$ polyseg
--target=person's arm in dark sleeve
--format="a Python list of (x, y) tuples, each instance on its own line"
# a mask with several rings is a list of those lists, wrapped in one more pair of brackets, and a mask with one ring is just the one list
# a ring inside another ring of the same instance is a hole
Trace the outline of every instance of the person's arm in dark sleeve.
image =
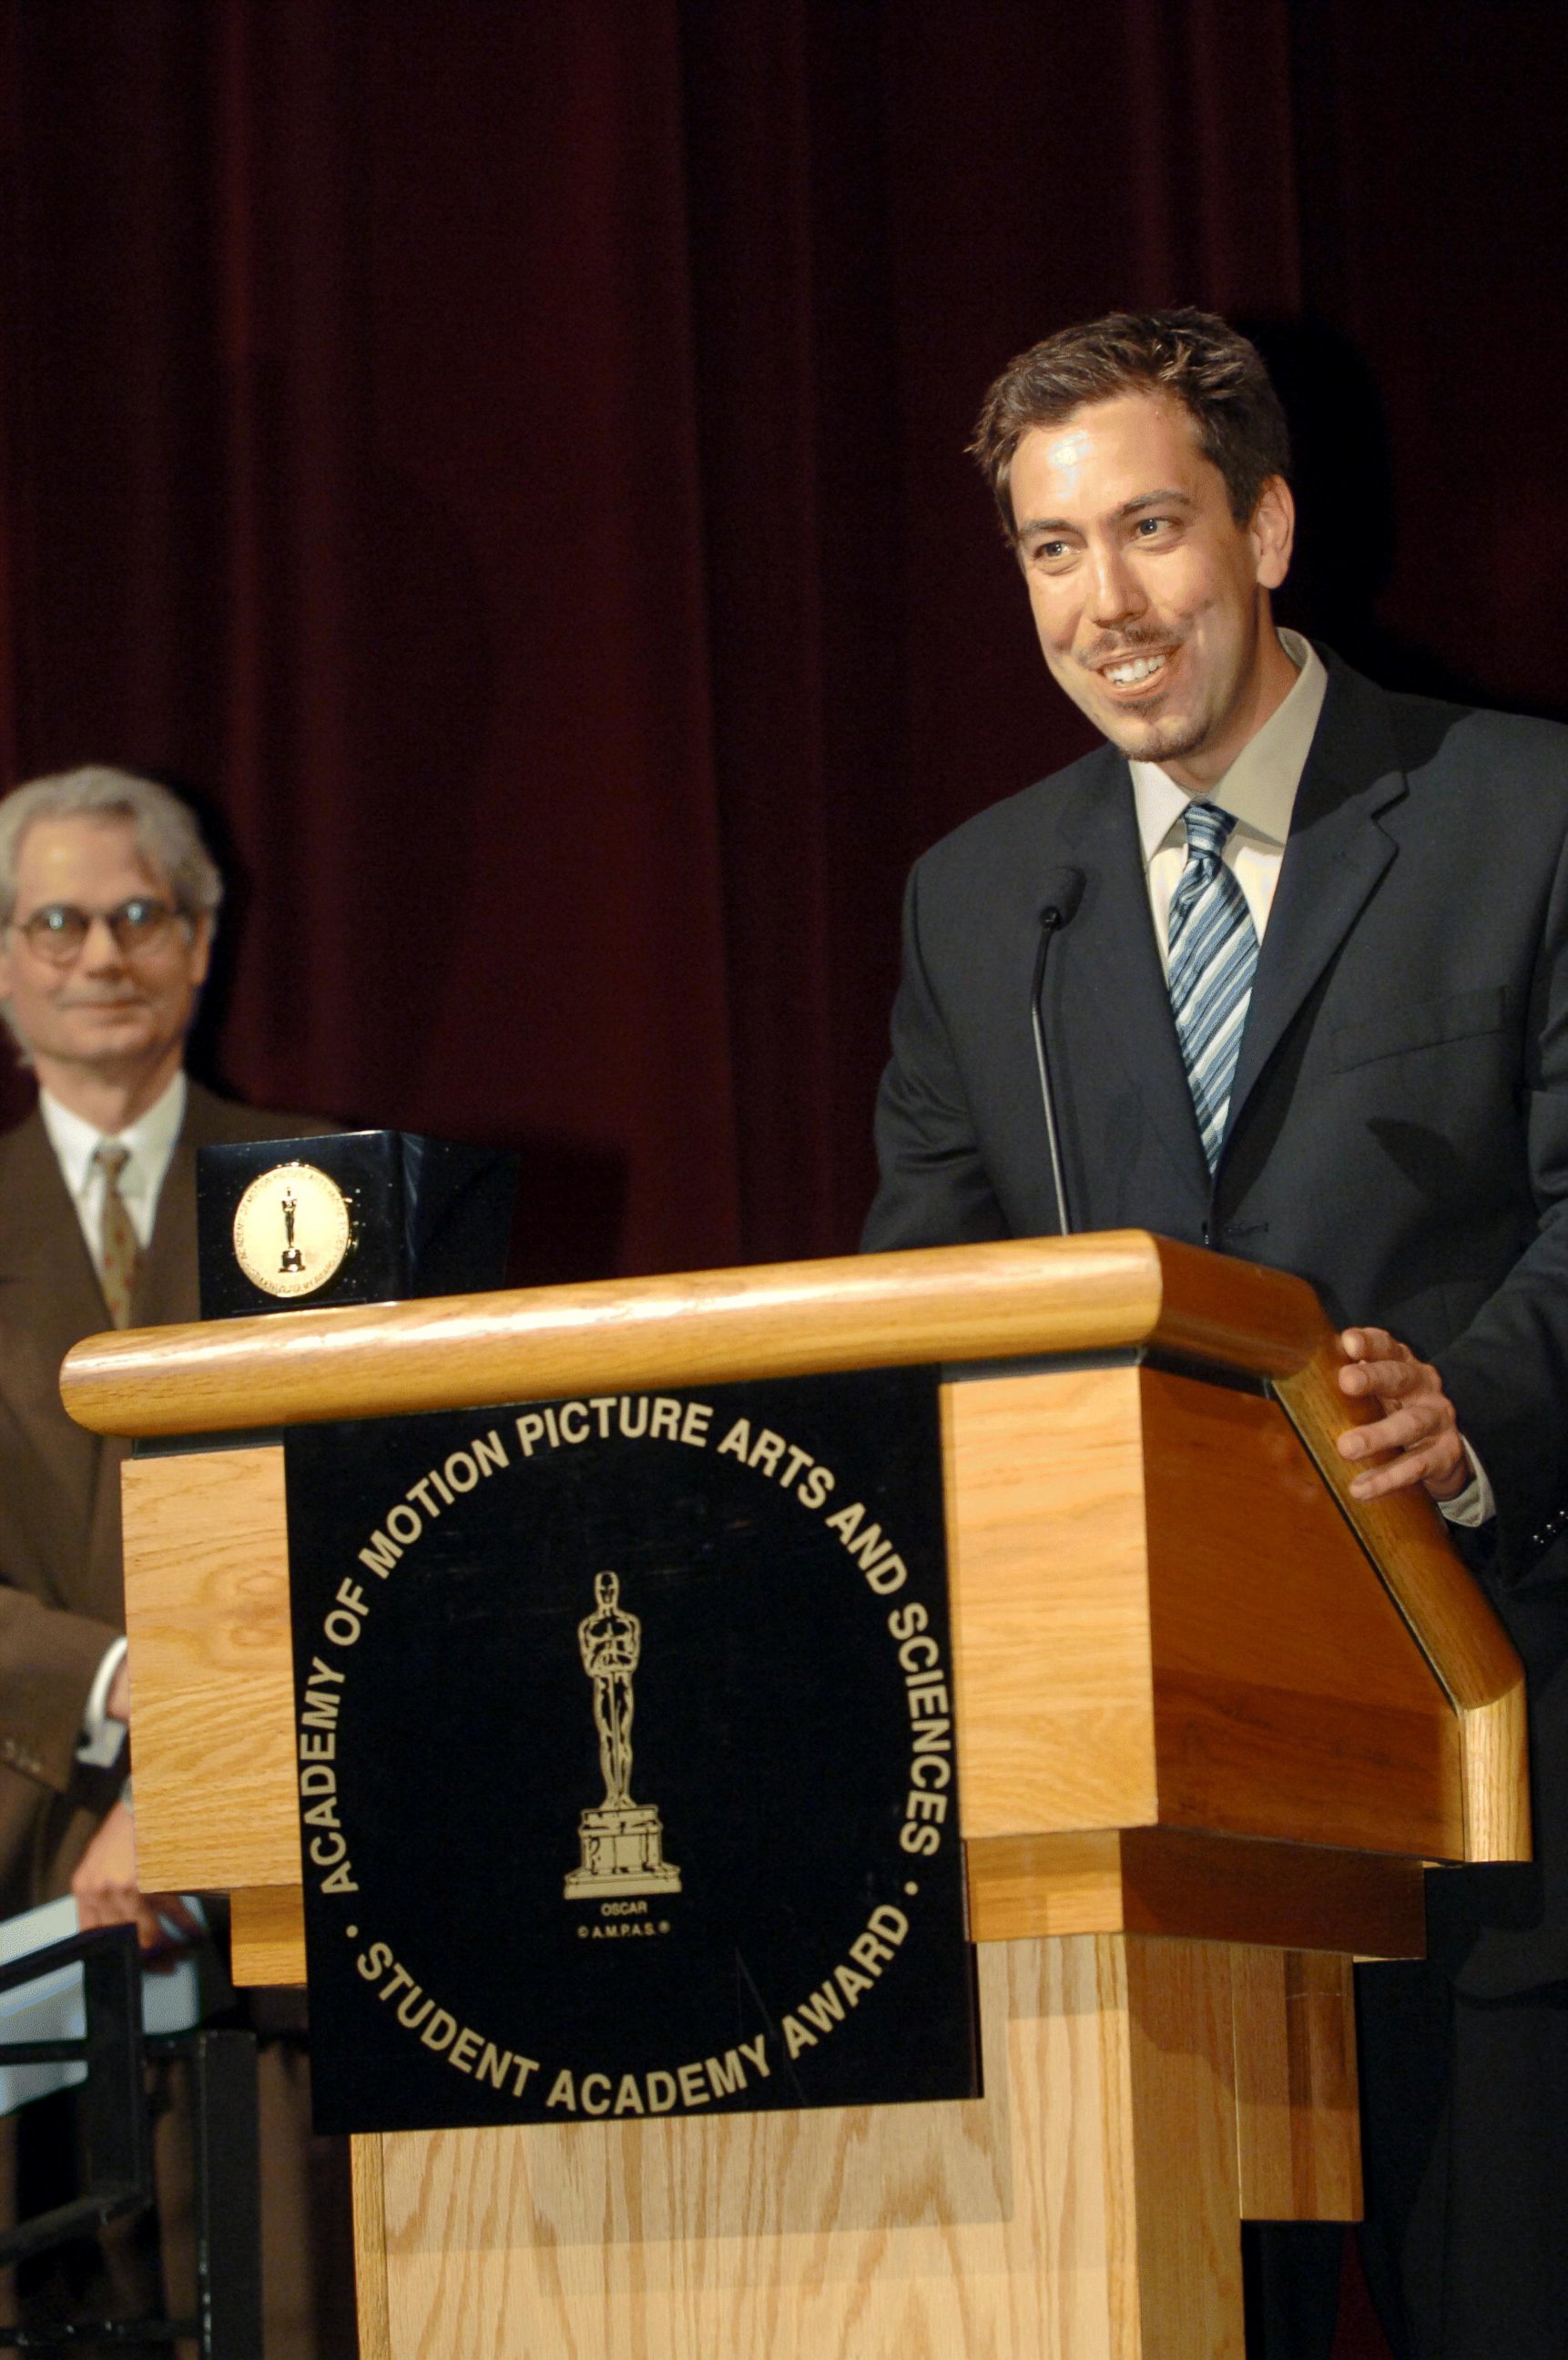
[(1522, 1108), (1537, 1232), (1506, 1281), (1459, 1338), (1435, 1358), (1463, 1432), (1486, 1470), (1497, 1503), (1495, 1578), (1506, 1585), (1526, 1579), (1552, 1540), (1568, 1526), (1568, 857), (1560, 861), (1531, 989)]
[(920, 935), (920, 869), (910, 877), (905, 898), (902, 976), (893, 1015), (893, 1053), (879, 1090), (874, 1125), (881, 1182), (863, 1230), (861, 1251), (874, 1251), (999, 1240), (1010, 1233), (982, 1163), (959, 1065), (922, 950)]
[(70, 1786), (77, 1767), (77, 1751), (82, 1737), (84, 1711), (104, 1655), (121, 1635), (108, 1623), (45, 1605), (40, 1600), (0, 1579), (0, 1762), (62, 1794)]

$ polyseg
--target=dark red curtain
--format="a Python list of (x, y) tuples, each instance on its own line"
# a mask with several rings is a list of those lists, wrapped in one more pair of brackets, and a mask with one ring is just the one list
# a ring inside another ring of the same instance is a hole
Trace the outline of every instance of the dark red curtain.
[(1078, 751), (1081, 727), (1048, 683), (964, 442), (985, 381), (1011, 353), (1058, 322), (1116, 304), (1198, 300), (1257, 324), (1292, 399), (1308, 524), (1294, 614), (1390, 679), (1543, 705), (1568, 697), (1568, 614), (1554, 580), (1568, 504), (1558, 420), (1568, 332), (1556, 291), (1566, 223), (1553, 97), (1568, 68), (1568, 10), (1509, 0), (1109, 0), (1075, 9), (1000, 0), (1, 0), (0, 752), (11, 779), (92, 757), (153, 769), (204, 797), (236, 884), (226, 967), (205, 1016), (202, 1056), (252, 1098), (523, 1147), (529, 1275), (679, 1266), (849, 1248), (870, 1187), (869, 1116), (894, 970), (898, 887), (914, 853), (968, 813)]

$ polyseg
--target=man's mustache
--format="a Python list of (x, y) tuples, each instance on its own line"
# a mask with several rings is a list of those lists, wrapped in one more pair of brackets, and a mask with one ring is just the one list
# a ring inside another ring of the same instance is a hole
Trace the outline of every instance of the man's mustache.
[(1181, 643), (1186, 634), (1168, 628), (1130, 629), (1104, 635), (1079, 655), (1080, 663), (1095, 670), (1119, 657), (1135, 656), (1148, 650), (1168, 649)]

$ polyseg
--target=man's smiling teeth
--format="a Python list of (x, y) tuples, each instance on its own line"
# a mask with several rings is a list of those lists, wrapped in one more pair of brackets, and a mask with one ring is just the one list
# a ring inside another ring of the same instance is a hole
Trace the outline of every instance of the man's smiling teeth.
[(1114, 683), (1125, 685), (1137, 683), (1150, 677), (1163, 666), (1167, 657), (1163, 653), (1132, 659), (1114, 666), (1106, 667), (1105, 677)]

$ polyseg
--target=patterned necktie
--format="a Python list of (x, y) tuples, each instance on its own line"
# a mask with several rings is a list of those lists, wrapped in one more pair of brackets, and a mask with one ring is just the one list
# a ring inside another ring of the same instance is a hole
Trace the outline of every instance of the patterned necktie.
[(1169, 994), (1205, 1154), (1212, 1171), (1216, 1164), (1226, 1125), (1232, 1087), (1258, 955), (1257, 937), (1242, 888), (1222, 857), (1234, 821), (1233, 816), (1211, 803), (1194, 801), (1187, 809), (1188, 858), (1171, 901), (1168, 912)]
[(102, 1140), (93, 1153), (93, 1166), (103, 1174), (101, 1285), (115, 1328), (130, 1326), (133, 1299), (141, 1262), (141, 1247), (119, 1186), (120, 1176), (129, 1158), (129, 1151), (122, 1142)]

